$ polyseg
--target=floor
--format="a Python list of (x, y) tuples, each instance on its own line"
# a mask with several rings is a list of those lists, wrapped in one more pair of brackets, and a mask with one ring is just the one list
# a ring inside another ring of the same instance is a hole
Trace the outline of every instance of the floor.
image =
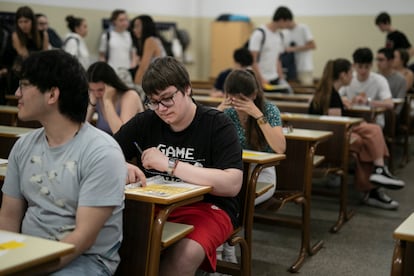
[[(400, 203), (400, 208), (396, 211), (378, 209), (361, 204), (361, 195), (350, 185), (349, 205), (356, 211), (354, 216), (337, 234), (330, 234), (329, 229), (335, 221), (337, 216), (338, 205), (334, 199), (314, 196), (312, 202), (311, 214), (312, 234), (312, 243), (322, 239), (325, 245), (317, 254), (307, 259), (298, 274), (302, 275), (317, 276), (347, 275), (358, 276), (373, 276), (390, 275), (391, 263), (394, 245), (393, 232), (400, 223), (414, 211), (414, 147), (413, 145), (411, 155), (413, 160), (404, 167), (395, 170), (395, 175), (406, 181), (406, 187), (398, 191), (386, 191), (389, 195)], [(300, 233), (298, 229), (263, 224), (255, 222), (253, 232), (252, 275), (269, 276), (293, 275), (286, 270), (296, 260), (300, 243)], [(299, 212), (300, 208), (292, 204), (283, 212), (292, 213)]]

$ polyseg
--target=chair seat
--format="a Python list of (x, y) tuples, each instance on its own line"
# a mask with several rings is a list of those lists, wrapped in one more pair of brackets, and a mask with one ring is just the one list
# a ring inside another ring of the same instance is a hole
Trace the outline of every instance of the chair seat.
[(257, 209), (272, 211), (274, 211), (278, 210), (286, 203), (290, 201), (293, 201), (299, 198), (303, 197), (303, 193), (299, 191), (278, 191), (276, 190), (272, 198), (256, 206)]
[(273, 183), (261, 182), (257, 182), (256, 187), (256, 189), (255, 194), (256, 198), (264, 194), (275, 186)]
[(314, 155), (313, 160), (313, 166), (316, 167), (320, 165), (325, 159), (325, 156), (319, 155)]
[(164, 226), (164, 228), (162, 234), (161, 242), (162, 248), (165, 248), (169, 246), (179, 240), (185, 237), (185, 236), (193, 231), (194, 227), (193, 225), (189, 225), (185, 224), (170, 222), (167, 221)]

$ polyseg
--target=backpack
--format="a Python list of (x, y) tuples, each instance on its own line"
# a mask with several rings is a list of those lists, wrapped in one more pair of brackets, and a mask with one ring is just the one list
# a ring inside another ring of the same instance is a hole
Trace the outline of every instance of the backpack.
[[(263, 46), (265, 42), (265, 39), (266, 35), (264, 29), (259, 27), (260, 28), (257, 28), (253, 31), (258, 30), (262, 33), (262, 37), (261, 44), (259, 52), (257, 56), (257, 62), (259, 62), (260, 58), (260, 54), (262, 50)], [(249, 47), (250, 36), (245, 43), (244, 43), (242, 47), (246, 49), (250, 48)]]
[(77, 46), (77, 56), (80, 56), (80, 42), (78, 38), (71, 36), (67, 37), (63, 42), (62, 45), (62, 49), (65, 49), (66, 45), (67, 44), (69, 40), (74, 39), (76, 40)]

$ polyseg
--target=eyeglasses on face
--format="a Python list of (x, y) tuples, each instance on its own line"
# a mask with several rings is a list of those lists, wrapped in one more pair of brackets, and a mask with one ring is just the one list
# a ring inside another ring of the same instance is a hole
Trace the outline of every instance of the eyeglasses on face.
[(171, 107), (175, 104), (174, 100), (174, 96), (179, 92), (178, 88), (171, 96), (164, 98), (158, 101), (152, 100), (147, 99), (146, 104), (147, 107), (152, 110), (157, 110), (159, 109), (159, 105), (162, 104), (165, 108)]
[(22, 93), (24, 89), (30, 86), (32, 86), (34, 85), (29, 82), (30, 81), (24, 80), (19, 80), (19, 88)]

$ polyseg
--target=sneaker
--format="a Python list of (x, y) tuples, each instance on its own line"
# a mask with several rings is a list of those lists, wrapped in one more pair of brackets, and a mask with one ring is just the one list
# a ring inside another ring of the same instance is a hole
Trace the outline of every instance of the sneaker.
[(222, 254), (223, 256), (223, 260), (229, 262), (234, 263), (238, 263), (237, 261), (235, 249), (235, 246), (232, 246), (226, 242), (226, 243), (223, 244), (223, 250)]
[(398, 201), (393, 200), (386, 194), (384, 192), (381, 188), (376, 188), (367, 193), (366, 194), (364, 200), (363, 200), (365, 204), (370, 206), (388, 210), (394, 210), (398, 209), (399, 205)]
[(401, 180), (396, 178), (391, 174), (386, 166), (382, 167), (375, 167), (374, 172), (370, 177), (369, 180), (375, 184), (389, 189), (400, 189), (404, 187), (405, 185), (404, 181)]

